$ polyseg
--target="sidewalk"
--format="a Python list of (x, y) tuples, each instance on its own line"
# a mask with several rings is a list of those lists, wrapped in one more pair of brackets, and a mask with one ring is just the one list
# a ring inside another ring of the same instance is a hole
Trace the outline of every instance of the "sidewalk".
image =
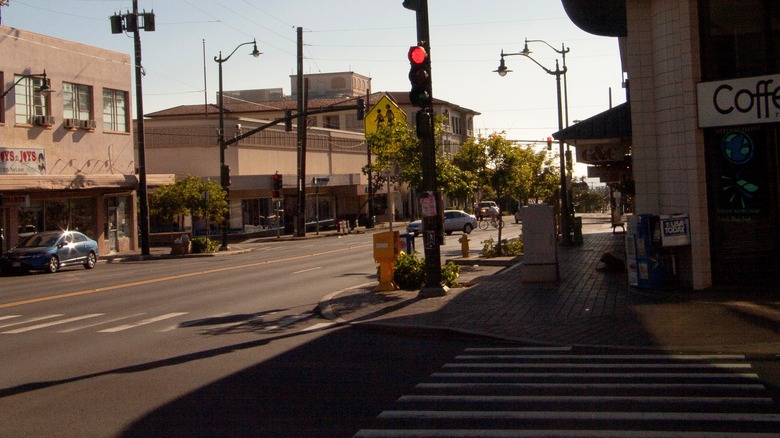
[(324, 298), (320, 306), (326, 316), (352, 324), (409, 331), (442, 330), (478, 335), (527, 343), (625, 347), (651, 349), (717, 352), (739, 352), (749, 354), (780, 354), (780, 298), (741, 293), (693, 292), (689, 290), (648, 290), (628, 287), (626, 272), (605, 270), (600, 258), (606, 251), (621, 256), (624, 252), (624, 234), (607, 231), (584, 235), (582, 247), (558, 247), (560, 281), (553, 283), (523, 283), (521, 258), (507, 268), (488, 266), (462, 267), (462, 279), (473, 286), (451, 289), (446, 297), (418, 299), (415, 291), (374, 292), (369, 288), (349, 289)]

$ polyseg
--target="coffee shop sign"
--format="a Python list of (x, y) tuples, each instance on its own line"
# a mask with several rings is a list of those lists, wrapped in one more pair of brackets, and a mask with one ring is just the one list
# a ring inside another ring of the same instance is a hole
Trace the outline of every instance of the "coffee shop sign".
[(698, 109), (699, 128), (767, 123), (772, 123), (780, 121), (780, 75), (770, 75), (757, 77), (735, 79), (723, 81), (701, 83), (697, 85)]

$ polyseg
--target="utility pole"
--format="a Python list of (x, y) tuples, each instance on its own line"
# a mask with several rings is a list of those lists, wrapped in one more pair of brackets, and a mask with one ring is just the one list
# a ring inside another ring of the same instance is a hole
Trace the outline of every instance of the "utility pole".
[(298, 198), (295, 220), (295, 237), (305, 237), (305, 220), (306, 208), (305, 177), (307, 129), (306, 108), (306, 95), (303, 67), (303, 27), (297, 27), (297, 109), (299, 117), (297, 126), (298, 162), (297, 192)]
[[(141, 242), (141, 255), (146, 256), (150, 255), (149, 226), (149, 209), (147, 191), (147, 181), (145, 153), (144, 121), (142, 79), (143, 75), (140, 33), (141, 28), (146, 31), (155, 31), (154, 12), (138, 14), (138, 0), (133, 0), (133, 11), (124, 15), (116, 14), (110, 18), (113, 35), (125, 31), (133, 33), (134, 47), (136, 106), (139, 184), (138, 193), (140, 208), (139, 226)], [(139, 16), (143, 18), (143, 26), (139, 26)]]

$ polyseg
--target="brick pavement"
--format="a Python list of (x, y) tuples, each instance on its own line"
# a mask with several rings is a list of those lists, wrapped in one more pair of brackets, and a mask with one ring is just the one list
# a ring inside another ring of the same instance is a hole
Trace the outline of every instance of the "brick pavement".
[(605, 251), (623, 257), (624, 233), (598, 232), (584, 235), (584, 245), (576, 247), (558, 247), (560, 281), (553, 283), (523, 283), (521, 263), (504, 269), (477, 268), (466, 276), (484, 274), (472, 287), (451, 289), (446, 297), (417, 299), (417, 291), (373, 292), (369, 289), (351, 289), (328, 297), (325, 301), (326, 312), (354, 324), (406, 330), (434, 329), (481, 335), (521, 342), (562, 345), (586, 345), (697, 351), (722, 351), (769, 354), (780, 354), (780, 300), (732, 293), (726, 296), (680, 289), (644, 290), (628, 286), (626, 272), (606, 270), (600, 260)]

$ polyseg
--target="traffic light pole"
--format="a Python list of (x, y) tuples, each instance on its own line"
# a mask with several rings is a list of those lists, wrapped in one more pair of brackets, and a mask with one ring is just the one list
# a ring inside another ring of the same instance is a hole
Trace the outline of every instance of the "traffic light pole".
[[(440, 246), (443, 242), (443, 212), (441, 206), (441, 198), (437, 188), (436, 179), (436, 150), (434, 132), (434, 118), (432, 104), (432, 91), (428, 90), (428, 102), (417, 113), (417, 135), (420, 140), (421, 154), (421, 162), (423, 171), (422, 190), (426, 196), (423, 200), (423, 237), (425, 260), (426, 279), (425, 286), (419, 291), (418, 298), (424, 298), (437, 297), (446, 295), (448, 289), (442, 283)], [(423, 47), (427, 53), (427, 62), (430, 62), (430, 44), (427, 0), (404, 0), (403, 5), (406, 9), (414, 10), (416, 14), (417, 34), (418, 45)], [(432, 81), (429, 75), (428, 82)]]

